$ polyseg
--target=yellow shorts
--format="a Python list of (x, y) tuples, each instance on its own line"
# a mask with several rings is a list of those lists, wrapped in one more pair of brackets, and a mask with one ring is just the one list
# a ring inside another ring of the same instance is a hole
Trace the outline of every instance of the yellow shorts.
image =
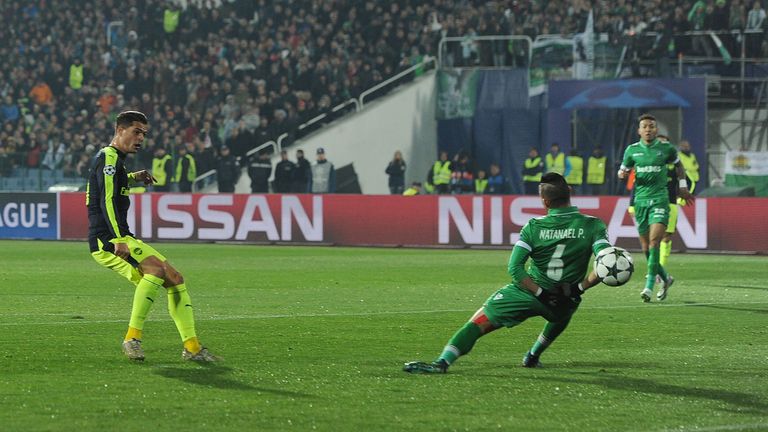
[[(140, 240), (130, 237), (125, 237), (130, 252), (130, 256), (128, 260), (123, 260), (104, 248), (104, 244), (98, 239), (99, 250), (91, 253), (92, 256), (97, 263), (116, 272), (133, 283), (138, 284), (142, 277), (142, 273), (138, 269), (139, 264), (148, 257), (154, 256), (162, 261), (166, 261), (166, 258), (152, 247)], [(107, 248), (113, 251), (113, 246)]]
[(678, 217), (679, 208), (677, 204), (669, 203), (669, 219), (668, 223), (666, 227), (666, 232), (671, 234), (675, 233), (676, 229), (676, 224)]

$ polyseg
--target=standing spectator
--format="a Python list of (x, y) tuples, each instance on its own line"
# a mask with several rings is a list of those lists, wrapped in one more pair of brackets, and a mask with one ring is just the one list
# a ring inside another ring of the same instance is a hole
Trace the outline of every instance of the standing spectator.
[(46, 82), (42, 79), (38, 79), (36, 84), (31, 90), (29, 94), (35, 103), (39, 105), (46, 105), (50, 104), (53, 98), (53, 94), (51, 89)]
[(565, 177), (568, 184), (572, 189), (572, 195), (580, 195), (582, 192), (581, 188), (583, 183), (584, 165), (584, 161), (576, 149), (572, 149), (567, 159), (571, 167), (569, 174)]
[(326, 159), (324, 148), (321, 147), (316, 150), (317, 158), (316, 163), (311, 166), (311, 184), (310, 191), (313, 193), (335, 193), (335, 170), (333, 164)]
[(20, 116), (20, 111), (18, 106), (13, 100), (12, 96), (10, 94), (5, 97), (4, 103), (0, 109), (0, 114), (2, 114), (2, 119), (0, 119), (4, 122), (14, 122), (18, 120)]
[(297, 167), (293, 162), (288, 159), (287, 151), (283, 150), (280, 152), (281, 161), (277, 163), (275, 168), (273, 188), (276, 193), (288, 193), (292, 191), (292, 189)]
[(401, 195), (404, 190), (405, 178), (406, 164), (402, 157), (402, 153), (399, 150), (395, 152), (393, 160), (388, 163), (385, 173), (389, 175), (388, 186), (389, 184), (390, 193), (394, 195)]
[(524, 161), (523, 174), (524, 193), (527, 195), (538, 195), (538, 187), (542, 175), (544, 171), (544, 164), (538, 152), (538, 150), (532, 147), (529, 151), (528, 158)]
[(263, 150), (256, 155), (252, 155), (248, 167), (248, 173), (251, 180), (251, 189), (252, 193), (269, 193), (269, 178), (272, 173), (272, 166), (269, 153)]
[[(692, 31), (702, 31), (707, 30), (705, 23), (707, 20), (707, 4), (702, 0), (697, 0), (692, 7), (688, 15), (688, 21), (691, 23)], [(707, 40), (710, 38), (706, 35), (694, 35), (692, 39), (693, 50), (695, 54), (704, 54), (708, 57), (712, 57), (712, 50)]]
[(174, 180), (178, 185), (179, 192), (192, 192), (192, 186), (196, 177), (196, 164), (194, 156), (188, 153), (186, 146), (180, 145), (178, 149), (178, 157), (174, 179)]
[(71, 89), (75, 90), (79, 90), (82, 88), (84, 80), (84, 73), (83, 66), (81, 62), (80, 58), (75, 58), (73, 63), (70, 67), (69, 72), (69, 85)]
[(763, 25), (766, 18), (766, 11), (762, 8), (760, 0), (756, 0), (753, 5), (747, 16), (746, 33), (747, 40), (746, 55), (749, 57), (757, 57), (759, 56), (763, 39)]
[(695, 190), (696, 184), (700, 180), (699, 168), (699, 164), (697, 160), (696, 155), (692, 153), (690, 144), (688, 140), (682, 139), (679, 146), (680, 151), (678, 155), (686, 173), (687, 178), (690, 180), (691, 184), (688, 189), (693, 192)]
[(501, 172), (500, 167), (497, 163), (492, 163), (490, 166), (490, 175), (488, 179), (488, 185), (486, 190), (486, 194), (500, 195), (506, 193), (506, 181), (504, 177)]
[(0, 146), (0, 177), (6, 177), (10, 176), (13, 166), (12, 162), (8, 155), (6, 151), (6, 147)]
[(546, 164), (545, 172), (555, 172), (564, 176), (565, 178), (570, 172), (570, 165), (564, 154), (560, 152), (559, 144), (553, 143), (549, 153), (545, 156)]
[(220, 154), (216, 161), (216, 166), (218, 185), (218, 191), (221, 193), (235, 193), (235, 184), (238, 179), (240, 171), (236, 158), (231, 154), (229, 148), (223, 145), (220, 149)]
[(603, 195), (607, 193), (605, 186), (606, 184), (606, 179), (607, 159), (603, 152), (602, 147), (596, 146), (588, 160), (587, 174), (587, 178), (586, 182), (589, 188), (588, 193), (592, 195)]
[(159, 145), (155, 150), (152, 162), (152, 175), (156, 180), (153, 186), (153, 191), (160, 192), (166, 192), (170, 190), (170, 182), (173, 177), (173, 165), (171, 156), (167, 154), (165, 148)]
[(296, 168), (294, 172), (293, 188), (293, 192), (298, 193), (306, 193), (310, 191), (309, 187), (311, 176), (311, 164), (304, 156), (303, 150), (296, 150)]
[(452, 173), (451, 166), (451, 161), (448, 160), (448, 153), (445, 151), (441, 151), (440, 154), (439, 159), (434, 163), (432, 171), (432, 184), (435, 190), (439, 194), (448, 194), (450, 191), (450, 185)]

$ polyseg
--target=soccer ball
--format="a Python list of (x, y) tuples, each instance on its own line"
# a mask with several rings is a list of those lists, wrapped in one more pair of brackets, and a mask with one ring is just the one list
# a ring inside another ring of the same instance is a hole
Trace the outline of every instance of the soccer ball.
[(602, 249), (595, 258), (594, 265), (594, 269), (597, 275), (604, 284), (611, 286), (620, 286), (629, 281), (634, 270), (633, 260), (631, 254), (622, 248), (613, 246)]

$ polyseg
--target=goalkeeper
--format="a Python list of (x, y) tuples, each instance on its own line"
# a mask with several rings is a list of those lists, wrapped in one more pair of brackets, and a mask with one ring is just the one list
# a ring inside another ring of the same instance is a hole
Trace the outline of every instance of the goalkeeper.
[[(547, 216), (531, 219), (523, 228), (509, 260), (508, 269), (513, 281), (491, 295), (482, 307), (455, 333), (436, 360), (432, 362), (415, 361), (404, 364), (404, 371), (412, 373), (443, 373), (460, 357), (469, 353), (479, 338), (502, 327), (513, 327), (532, 317), (541, 316), (547, 321), (541, 334), (523, 359), (522, 367), (540, 367), (539, 357), (567, 327), (580, 302), (582, 293), (599, 282), (597, 275), (592, 271), (585, 279), (591, 255), (609, 246), (605, 224), (599, 219), (581, 214), (578, 209), (570, 205), (570, 190), (563, 176), (557, 173), (548, 173), (541, 177), (539, 193), (547, 212)], [(525, 264), (530, 258), (531, 264), (526, 273)]]

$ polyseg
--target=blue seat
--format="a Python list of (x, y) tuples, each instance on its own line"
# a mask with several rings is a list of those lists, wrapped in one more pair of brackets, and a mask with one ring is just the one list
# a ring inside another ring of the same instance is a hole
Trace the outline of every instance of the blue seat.
[(23, 190), (28, 191), (40, 191), (41, 189), (41, 181), (39, 178), (35, 177), (28, 177), (24, 179), (23, 184)]
[(23, 179), (20, 177), (11, 177), (6, 179), (5, 180), (5, 187), (8, 191), (12, 191), (17, 192), (23, 190)]

